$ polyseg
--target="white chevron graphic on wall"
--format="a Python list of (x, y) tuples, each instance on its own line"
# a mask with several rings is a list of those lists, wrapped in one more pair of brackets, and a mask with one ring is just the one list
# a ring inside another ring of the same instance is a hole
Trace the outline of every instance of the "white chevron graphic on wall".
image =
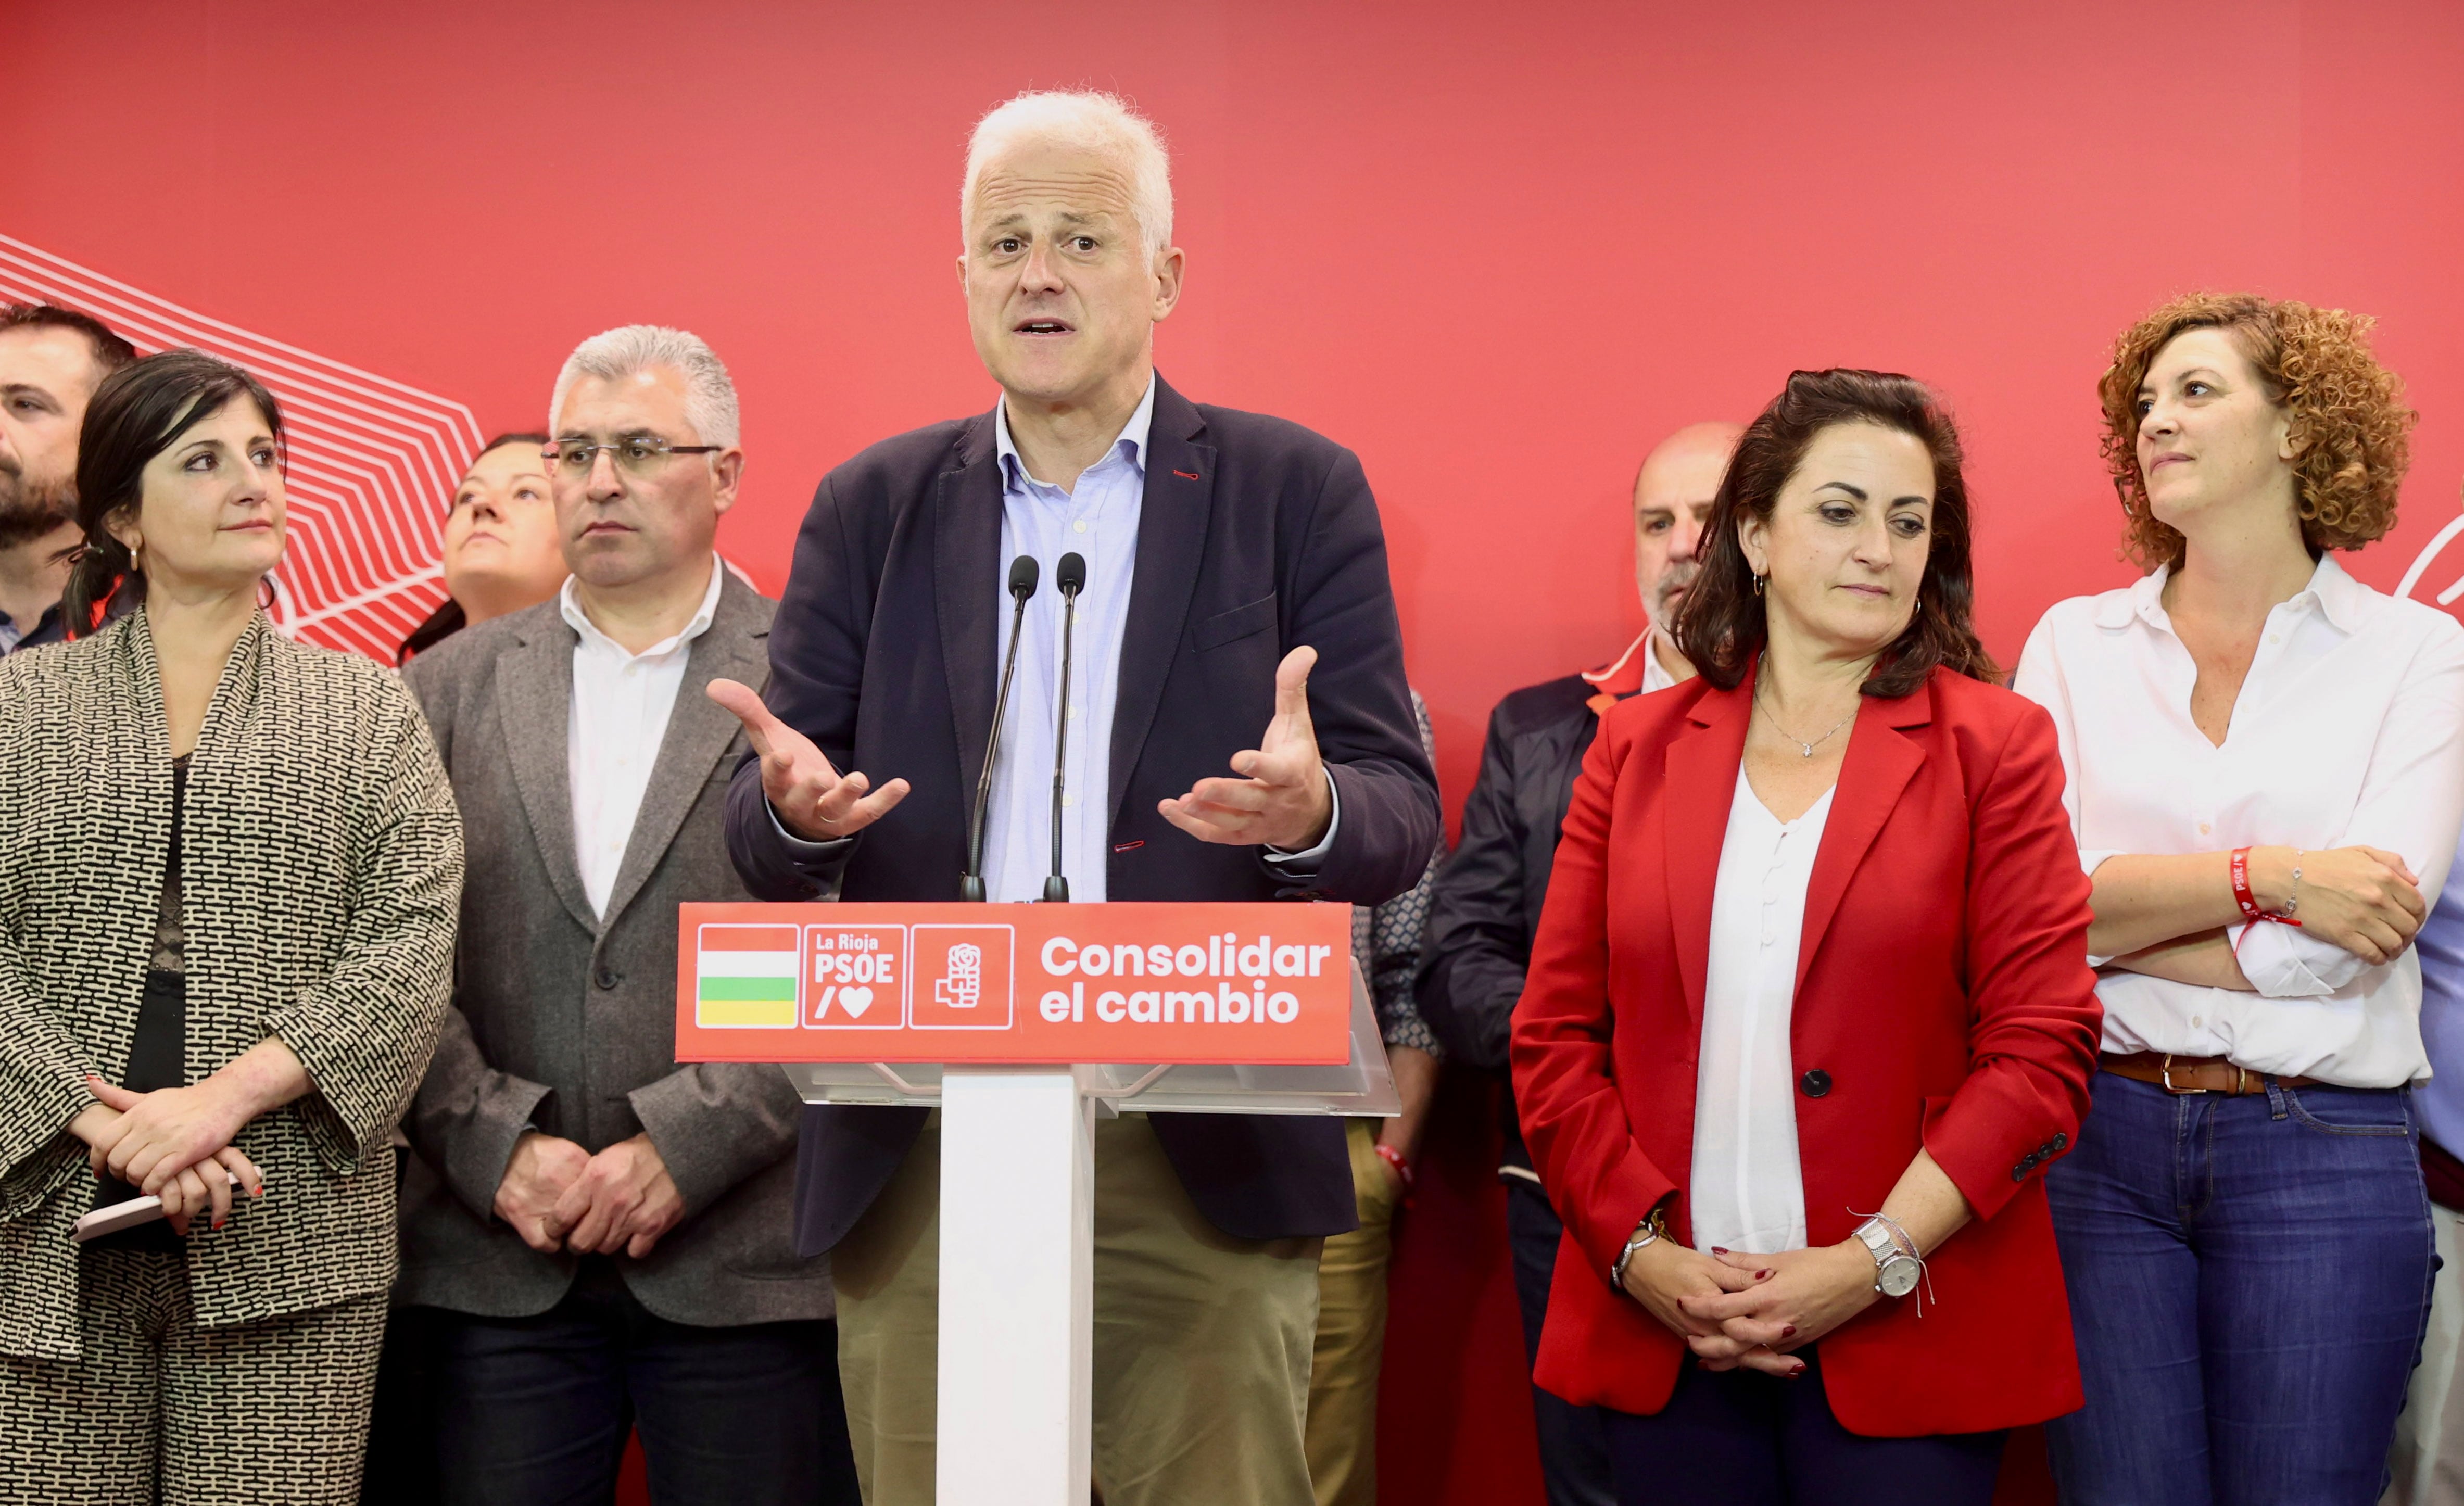
[(400, 641), (443, 600), (436, 535), (455, 487), (483, 441), (473, 413), (463, 404), (222, 322), (0, 233), (0, 300), (51, 302), (80, 309), (103, 320), (143, 353), (188, 345), (247, 367), (272, 391), (283, 407), (288, 442), (289, 547), (275, 579), (275, 619), (282, 630), (301, 640), (392, 663)]

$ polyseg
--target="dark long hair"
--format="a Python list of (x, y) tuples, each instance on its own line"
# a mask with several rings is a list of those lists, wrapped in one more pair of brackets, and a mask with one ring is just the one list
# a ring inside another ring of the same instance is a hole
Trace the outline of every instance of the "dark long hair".
[(264, 385), (244, 369), (199, 351), (186, 348), (164, 351), (122, 367), (104, 380), (88, 404), (81, 426), (77, 474), (77, 522), (85, 537), (63, 597), (63, 620), (72, 637), (91, 632), (98, 609), (117, 592), (128, 592), (132, 603), (143, 600), (144, 580), (128, 549), (109, 531), (109, 522), (134, 513), (142, 503), (143, 468), (192, 427), (243, 396), (256, 404), (279, 448), (285, 432), (277, 403)]
[[(467, 616), (462, 605), (450, 595), (406, 637), (398, 646), (397, 666), (404, 665), (412, 657), (435, 645), (468, 625)], [(473, 465), (495, 449), (517, 444), (532, 447), (542, 447), (550, 442), (548, 435), (537, 432), (511, 432), (498, 435), (487, 442), (473, 458)]]
[(1738, 686), (1769, 638), (1766, 609), (1737, 535), (1742, 515), (1770, 520), (1779, 494), (1819, 431), (1840, 424), (1868, 424), (1907, 434), (1924, 444), (1932, 461), (1935, 488), (1928, 556), (1914, 615), (1904, 631), (1884, 650), (1861, 689), (1868, 697), (1892, 698), (1914, 691), (1938, 666), (1996, 685), (2003, 677), (1973, 631), (1969, 504), (1962, 469), (1962, 447), (1952, 420), (1926, 386), (1901, 374), (1838, 368), (1792, 374), (1782, 393), (1749, 426), (1732, 458), (1703, 531), (1703, 563), (1677, 615), (1673, 635), (1678, 646), (1706, 682), (1725, 690)]

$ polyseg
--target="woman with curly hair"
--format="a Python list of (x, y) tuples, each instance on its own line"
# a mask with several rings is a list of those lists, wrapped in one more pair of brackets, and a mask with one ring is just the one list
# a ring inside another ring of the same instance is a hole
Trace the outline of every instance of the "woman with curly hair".
[(2203, 294), (2170, 302), (2124, 333), (2101, 385), (2108, 457), (2144, 578), (2129, 587), (2055, 605), (2029, 639), (2015, 686), (2053, 713), (2069, 778), (2065, 798), (2092, 886), (2091, 952), (2105, 1017), (2089, 1126), (2047, 1180), (2070, 1295), (2086, 1406), (2048, 1430), (2063, 1499), (2374, 1502), (2426, 1315), (2433, 1247), (2408, 1084), (2427, 1078), (2413, 935), (2445, 877), (2464, 817), (2464, 630), (2443, 613), (2364, 587), (2331, 557), (2382, 537), (2393, 524), (2412, 416), (2365, 341), (2368, 320), (2291, 301)]

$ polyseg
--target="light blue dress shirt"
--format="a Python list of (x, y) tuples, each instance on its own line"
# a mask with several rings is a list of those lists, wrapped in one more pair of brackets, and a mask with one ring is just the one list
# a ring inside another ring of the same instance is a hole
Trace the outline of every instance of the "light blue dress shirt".
[[(982, 861), (989, 902), (1040, 901), (1050, 866), (1051, 794), (1061, 667), (1064, 605), (1056, 581), (1059, 559), (1073, 551), (1085, 557), (1087, 573), (1071, 631), (1070, 704), (1062, 825), (1064, 872), (1073, 903), (1107, 900), (1110, 849), (1110, 759), (1119, 666), (1133, 586), (1155, 386), (1153, 376), (1139, 404), (1103, 458), (1083, 471), (1070, 491), (1030, 474), (1007, 426), (1005, 400), (996, 406), (996, 447), (1002, 481), (1001, 569), (985, 587), (999, 598), (996, 666), (1006, 662), (1014, 610), (1006, 590), (1010, 561), (1023, 553), (1038, 559), (1038, 591), (1029, 601), (989, 793)], [(1301, 887), (1314, 878), (1340, 824), (1339, 800), (1323, 840), (1306, 852), (1260, 851), (1280, 878)], [(772, 820), (792, 852), (808, 858), (826, 855), (850, 839), (812, 843), (780, 826), (774, 808)]]
[[(1131, 600), (1155, 387), (1152, 375), (1145, 395), (1108, 452), (1067, 491), (1033, 477), (1016, 447), (1006, 419), (1006, 400), (996, 407), (996, 447), (1003, 487), (997, 663), (1006, 661), (1014, 612), (1005, 590), (1009, 561), (1023, 553), (1038, 559), (1040, 584), (1024, 614), (1017, 667), (996, 757), (987, 816), (983, 868), (988, 901), (1037, 901), (1050, 870), (1051, 797), (1065, 606), (1056, 583), (1059, 560), (1072, 551), (1085, 557), (1087, 572), (1071, 632), (1071, 675), (1062, 829), (1064, 872), (1073, 903), (1108, 899), (1110, 758), (1121, 653)], [(1301, 884), (1312, 876), (1334, 837), (1331, 821), (1326, 838), (1306, 853), (1263, 853), (1283, 878)]]
[(2426, 1134), (2452, 1154), (2464, 1154), (2464, 862), (2450, 871), (2437, 902), (2415, 936), (2422, 981), (2420, 1030), (2432, 1075), (2428, 1082), (2415, 1085), (2414, 1100)]

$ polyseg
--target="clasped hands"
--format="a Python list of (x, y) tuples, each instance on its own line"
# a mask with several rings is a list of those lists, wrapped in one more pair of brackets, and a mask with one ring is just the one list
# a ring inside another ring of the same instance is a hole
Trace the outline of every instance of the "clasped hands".
[(1876, 1301), (1875, 1264), (1865, 1246), (1854, 1239), (1831, 1246), (1770, 1255), (1720, 1251), (1706, 1255), (1664, 1237), (1635, 1251), (1624, 1271), (1625, 1292), (1682, 1339), (1705, 1368), (1717, 1371), (1749, 1368), (1791, 1379), (1802, 1374), (1806, 1364), (1793, 1351), (1816, 1342)]
[[(1291, 649), (1277, 667), (1275, 710), (1258, 748), (1234, 754), (1230, 767), (1242, 777), (1199, 779), (1184, 797), (1158, 801), (1158, 812), (1176, 826), (1204, 841), (1234, 845), (1267, 845), (1303, 852), (1322, 840), (1332, 819), (1332, 799), (1308, 708), (1307, 683), (1317, 655), (1312, 647)], [(759, 761), (764, 794), (783, 827), (801, 839), (819, 841), (850, 837), (886, 814), (909, 794), (908, 780), (894, 778), (876, 791), (858, 770), (842, 775), (813, 742), (774, 715), (749, 686), (717, 678), (706, 689), (711, 699), (738, 718)]]
[(517, 1142), (494, 1200), (495, 1211), (533, 1248), (546, 1254), (625, 1254), (639, 1260), (685, 1216), (683, 1197), (647, 1133), (618, 1142), (593, 1155), (572, 1141), (527, 1129)]
[(137, 1188), (141, 1194), (159, 1196), (173, 1230), (185, 1237), (194, 1217), (209, 1214), (211, 1228), (221, 1229), (232, 1207), (233, 1178), (250, 1198), (263, 1195), (263, 1180), (255, 1165), (229, 1144), (258, 1111), (227, 1078), (209, 1078), (191, 1086), (139, 1093), (89, 1076), (85, 1082), (98, 1101), (73, 1118), (69, 1131), (87, 1146), (89, 1165), (98, 1177), (107, 1173)]

